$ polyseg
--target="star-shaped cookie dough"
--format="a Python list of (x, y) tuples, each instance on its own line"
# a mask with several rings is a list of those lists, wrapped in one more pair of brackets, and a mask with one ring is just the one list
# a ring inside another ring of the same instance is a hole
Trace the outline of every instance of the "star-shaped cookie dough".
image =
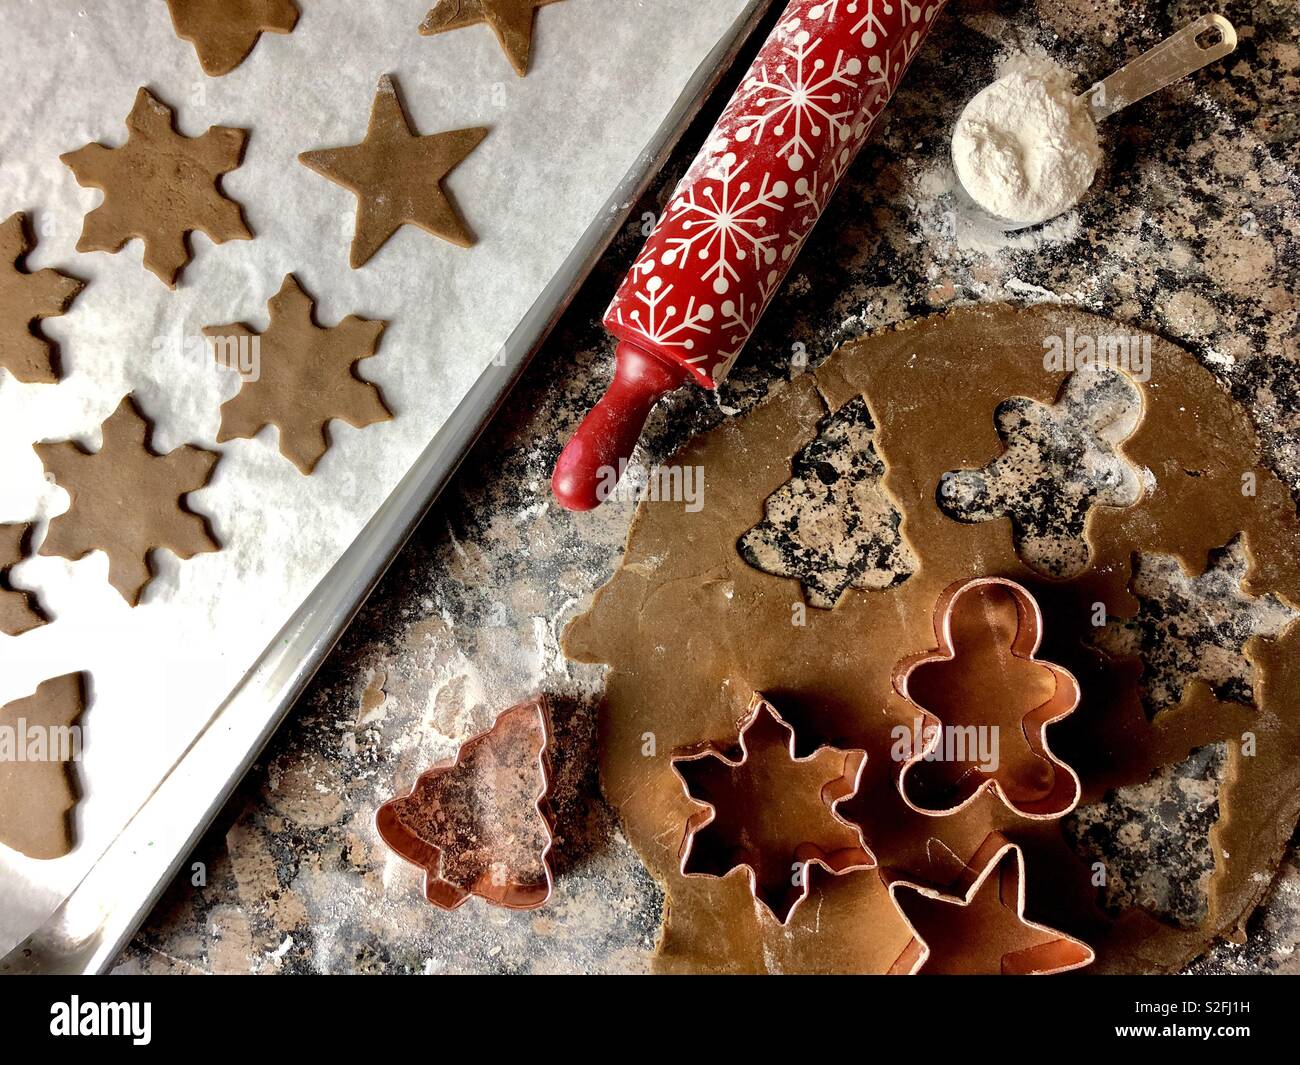
[(362, 267), (403, 224), (412, 224), (461, 247), (470, 247), (475, 241), (443, 189), (441, 182), (487, 136), (487, 128), (471, 128), (424, 136), (413, 131), (390, 75), (380, 79), (365, 140), (357, 145), (302, 153), (298, 159), (307, 167), (354, 192), (358, 198), (357, 221), (350, 262), (354, 269)]
[(0, 367), (12, 373), (17, 380), (26, 383), (53, 383), (59, 379), (53, 344), (38, 332), (38, 322), (44, 318), (62, 315), (84, 286), (83, 282), (48, 268), (31, 274), (24, 269), (24, 259), (34, 248), (25, 214), (19, 211), (0, 224)]
[(491, 27), (519, 76), (525, 76), (529, 67), (532, 44), (534, 18), (536, 9), (559, 0), (440, 0), (430, 11), (420, 29), (421, 35), (430, 36), (485, 22)]
[(84, 708), (84, 675), (75, 673), (47, 680), (32, 695), (0, 707), (0, 844), (40, 861), (60, 858), (70, 852), (74, 841), (70, 814), (78, 800), (71, 765), (81, 757), (81, 739), (78, 720)]
[(37, 443), (34, 447), (48, 473), (71, 495), (70, 510), (53, 519), (39, 554), (77, 560), (98, 549), (109, 555), (109, 581), (133, 607), (153, 575), (152, 550), (166, 547), (183, 560), (220, 549), (204, 518), (187, 509), (183, 497), (206, 486), (220, 455), (187, 444), (163, 456), (154, 452), (150, 445), (151, 427), (128, 395), (104, 424), (101, 450), (91, 453), (72, 441)]
[(294, 275), (288, 274), (279, 293), (269, 301), (270, 325), (260, 336), (241, 323), (204, 328), (204, 333), (214, 341), (215, 355), (220, 363), (231, 366), (232, 344), (246, 354), (239, 363), (256, 366), (257, 373), (246, 377), (239, 393), (222, 406), (218, 440), (251, 439), (269, 424), (279, 428), (281, 453), (306, 474), (310, 474), (330, 445), (328, 423), (337, 417), (358, 429), (393, 418), (375, 385), (355, 375), (358, 361), (374, 356), (386, 323), (350, 316), (334, 327), (322, 328), (314, 322), (314, 301), (303, 291)]
[(891, 897), (912, 930), (914, 935), (889, 972), (893, 975), (1050, 975), (1088, 966), (1096, 958), (1093, 950), (1081, 941), (1025, 918), (1026, 886), (1023, 850), (995, 832), (985, 840), (950, 894), (899, 878), (886, 876)]
[(117, 252), (135, 237), (145, 241), (144, 265), (172, 288), (191, 255), (186, 235), (202, 230), (215, 244), (254, 237), (245, 223), (240, 205), (222, 194), (219, 177), (240, 166), (248, 133), (243, 129), (215, 126), (193, 139), (175, 130), (173, 110), (142, 87), (126, 123), (129, 135), (125, 144), (115, 149), (96, 142), (60, 157), (83, 186), (104, 190), (104, 202), (86, 216), (77, 250)]
[(16, 636), (44, 624), (46, 619), (35, 609), (31, 596), (26, 592), (13, 588), (8, 581), (8, 570), (24, 559), (24, 544), (31, 527), (25, 524), (0, 524), (0, 633)]
[(167, 0), (177, 35), (193, 44), (205, 73), (212, 77), (222, 76), (236, 69), (253, 50), (263, 32), (287, 34), (293, 31), (299, 16), (299, 10), (291, 0)]

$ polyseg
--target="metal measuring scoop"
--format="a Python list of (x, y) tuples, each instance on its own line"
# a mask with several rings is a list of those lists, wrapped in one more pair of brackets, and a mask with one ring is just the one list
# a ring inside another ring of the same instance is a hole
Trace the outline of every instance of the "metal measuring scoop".
[[(1098, 123), (1126, 107), (1230, 54), (1237, 47), (1237, 34), (1232, 24), (1221, 14), (1208, 14), (1197, 19), (1103, 80), (1096, 83), (1077, 98), (1079, 104), (1087, 108), (1094, 123)], [(1014, 232), (1043, 224), (1051, 219), (1028, 222), (1004, 219), (990, 213), (974, 200), (958, 178), (955, 189), (958, 207), (978, 222), (1006, 232)]]

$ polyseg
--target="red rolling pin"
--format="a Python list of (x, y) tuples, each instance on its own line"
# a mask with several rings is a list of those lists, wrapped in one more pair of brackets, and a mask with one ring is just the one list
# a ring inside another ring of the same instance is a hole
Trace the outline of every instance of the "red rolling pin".
[(843, 177), (862, 148), (946, 0), (792, 0), (682, 182), (605, 316), (604, 326), (618, 341), (615, 377), (607, 393), (585, 419), (559, 458), (551, 483), (556, 499), (569, 510), (591, 510), (604, 502), (632, 452), (654, 404), (688, 380), (713, 389), (725, 379)]

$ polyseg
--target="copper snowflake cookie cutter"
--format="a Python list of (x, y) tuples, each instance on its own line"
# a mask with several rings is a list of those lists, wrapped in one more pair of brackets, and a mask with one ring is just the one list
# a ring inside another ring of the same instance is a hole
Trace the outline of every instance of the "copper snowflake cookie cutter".
[[(743, 868), (753, 898), (781, 925), (786, 925), (810, 892), (810, 866), (817, 865), (833, 876), (877, 867), (859, 826), (839, 815), (837, 805), (857, 793), (867, 759), (867, 752), (823, 746), (804, 758), (796, 755), (796, 732), (763, 695), (755, 693), (739, 725), (736, 745), (706, 743), (674, 752), (669, 763), (687, 799), (701, 808), (687, 818), (679, 855), (679, 869), (683, 876), (722, 879)], [(777, 797), (765, 796), (745, 805), (738, 817), (729, 809), (720, 814), (718, 804), (692, 792), (692, 776), (698, 786), (711, 769), (716, 770), (715, 784), (725, 782), (717, 791), (741, 790), (753, 782), (746, 770), (765, 758), (750, 747), (775, 750), (779, 743), (791, 773), (813, 776), (819, 785), (815, 791), (796, 787)], [(822, 821), (817, 839), (788, 839), (776, 845), (783, 852), (765, 856), (763, 843), (790, 828), (791, 813)], [(700, 862), (705, 847), (699, 841), (708, 829), (713, 853)], [(728, 828), (740, 828), (739, 839), (726, 839)]]
[[(531, 910), (543, 906), (552, 896), (554, 885), (549, 859), (554, 842), (553, 821), (548, 802), (551, 786), (550, 748), (553, 740), (549, 701), (540, 695), (500, 713), (490, 729), (463, 742), (454, 760), (423, 772), (409, 793), (385, 803), (375, 814), (376, 829), (386, 845), (407, 862), (425, 871), (425, 898), (439, 909), (456, 910), (473, 895), (506, 909)], [(528, 850), (524, 863), (493, 859), (493, 844), (508, 848), (531, 835), (536, 846)], [(517, 790), (528, 787), (523, 770), (528, 764), (536, 768), (537, 790), (522, 800)], [(504, 748), (506, 757), (497, 757), (496, 747)]]
[[(894, 668), (893, 689), (920, 712), (918, 735), (899, 771), (897, 785), (904, 802), (914, 811), (929, 816), (948, 816), (961, 811), (989, 791), (1019, 816), (1039, 820), (1060, 819), (1076, 807), (1082, 793), (1078, 774), (1052, 752), (1045, 729), (1074, 712), (1082, 695), (1076, 678), (1065, 668), (1036, 657), (1042, 639), (1043, 623), (1041, 608), (1032, 594), (1017, 582), (1001, 577), (983, 577), (955, 582), (942, 593), (933, 612), (937, 648), (906, 657)], [(910, 783), (923, 762), (940, 765), (937, 804), (924, 805), (914, 800)], [(979, 742), (981, 727), (998, 740), (998, 763), (990, 770), (975, 758), (953, 756), (968, 741)], [(973, 707), (992, 707), (994, 713), (1014, 713), (1019, 730), (1004, 730), (1000, 724), (984, 724), (988, 711), (970, 714)], [(1015, 606), (1014, 629), (1005, 613), (990, 602), (990, 593), (1001, 591)], [(984, 598), (984, 609), (975, 618), (964, 617), (963, 606), (971, 607), (974, 595)], [(1013, 758), (1005, 765), (1000, 755), (1003, 736), (1011, 737)], [(955, 713), (962, 720), (955, 725), (943, 717)], [(930, 709), (937, 702), (944, 706), (943, 715)], [(980, 721), (971, 733), (971, 716)], [(953, 804), (954, 795), (965, 795)]]
[[(924, 972), (967, 975), (1051, 975), (1086, 967), (1096, 959), (1092, 947), (1060, 931), (1026, 919), (1026, 874), (1023, 850), (996, 831), (988, 836), (947, 892), (891, 874), (882, 875), (893, 903), (912, 936), (890, 969), (888, 975), (916, 975)], [(899, 901), (900, 892), (913, 893), (912, 914)], [(929, 918), (919, 921), (916, 906), (923, 899)], [(996, 872), (997, 882), (986, 887)], [(947, 917), (937, 920), (946, 908)], [(940, 928), (946, 919), (951, 927)]]

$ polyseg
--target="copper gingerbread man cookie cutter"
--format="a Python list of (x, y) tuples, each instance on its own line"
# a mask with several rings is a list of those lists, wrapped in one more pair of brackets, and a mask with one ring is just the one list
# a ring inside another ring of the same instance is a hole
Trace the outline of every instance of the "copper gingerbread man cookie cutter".
[(941, 595), (933, 612), (937, 648), (904, 658), (893, 670), (893, 688), (921, 713), (910, 750), (899, 771), (897, 786), (908, 807), (927, 816), (949, 816), (966, 808), (988, 791), (1017, 814), (1035, 820), (1059, 819), (1075, 808), (1082, 792), (1078, 774), (1051, 751), (1045, 729), (1074, 712), (1082, 696), (1078, 682), (1067, 669), (1036, 657), (1042, 639), (1043, 619), (1039, 603), (1024, 586), (1003, 577), (982, 577), (953, 583)]

